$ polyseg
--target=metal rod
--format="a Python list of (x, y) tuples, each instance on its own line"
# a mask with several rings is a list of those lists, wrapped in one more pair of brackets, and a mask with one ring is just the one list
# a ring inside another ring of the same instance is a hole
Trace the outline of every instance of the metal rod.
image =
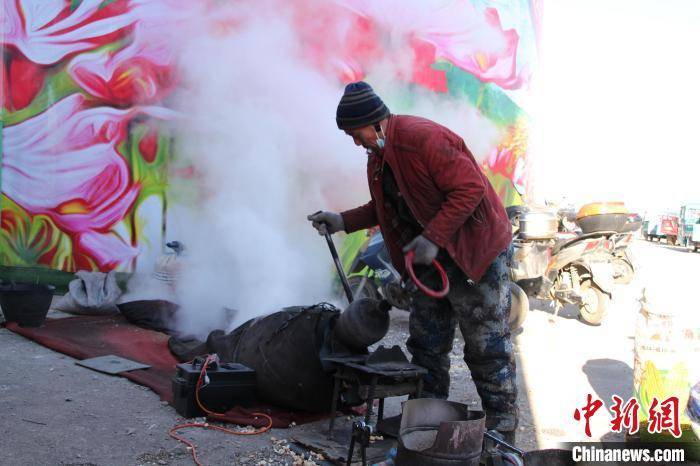
[(352, 431), (351, 437), (346, 465), (347, 466), (351, 466), (352, 462), (352, 461), (356, 439), (354, 428), (353, 429), (353, 433)]
[(327, 231), (323, 232), (327, 242), (337, 270), (339, 276), (348, 299), (349, 303), (353, 302), (354, 298), (353, 294), (344, 271), (335, 247), (330, 235)]
[(371, 380), (368, 392), (367, 407), (365, 414), (365, 424), (369, 424), (373, 413), (373, 403), (375, 395), (376, 388), (378, 380), (378, 376), (374, 375)]
[(337, 412), (339, 392), (340, 392), (340, 379), (336, 373), (334, 376), (334, 385), (332, 401), (331, 408), (331, 415), (329, 423), (328, 439), (333, 439), (333, 430), (335, 422)]
[(508, 449), (518, 454), (522, 457), (525, 455), (525, 451), (522, 450), (508, 443), (487, 431), (484, 434), (484, 436), (499, 444)]

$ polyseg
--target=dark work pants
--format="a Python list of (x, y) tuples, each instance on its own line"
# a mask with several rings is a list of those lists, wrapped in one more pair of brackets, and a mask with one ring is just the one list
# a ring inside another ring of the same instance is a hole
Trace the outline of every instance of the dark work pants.
[[(486, 415), (486, 427), (504, 432), (515, 431), (518, 421), (516, 371), (513, 347), (508, 321), (510, 302), (508, 255), (508, 249), (498, 256), (478, 283), (471, 282), (456, 264), (443, 251), (438, 259), (447, 271), (450, 282), (450, 292), (445, 298), (437, 299), (429, 297), (419, 290), (411, 291), (411, 298), (409, 326), (410, 334), (407, 346), (413, 357), (412, 362), (428, 369), (429, 373), (424, 380), (424, 396), (447, 399), (449, 393), (450, 379), (449, 371), (450, 363), (449, 355), (454, 341), (456, 324), (460, 327), (465, 342), (464, 359), (470, 371)], [(418, 278), (431, 289), (441, 288), (439, 275), (431, 268), (416, 270)]]

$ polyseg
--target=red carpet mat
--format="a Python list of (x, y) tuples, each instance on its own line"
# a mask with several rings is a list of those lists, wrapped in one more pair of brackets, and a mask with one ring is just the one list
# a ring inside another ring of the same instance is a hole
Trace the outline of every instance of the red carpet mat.
[[(160, 396), (162, 400), (172, 403), (171, 380), (175, 372), (175, 367), (178, 362), (168, 349), (169, 334), (141, 328), (127, 322), (122, 315), (114, 316), (82, 316), (47, 320), (43, 326), (37, 328), (19, 327), (16, 323), (8, 322), (4, 324), (6, 328), (51, 349), (80, 360), (112, 354), (152, 366), (150, 368), (119, 373), (119, 375), (139, 384), (149, 387)], [(301, 424), (326, 418), (328, 414), (318, 414), (285, 410), (266, 405), (249, 408), (235, 408), (229, 411), (223, 419), (216, 419), (238, 424), (258, 426), (266, 421), (253, 417), (252, 412), (262, 412), (272, 416), (274, 428), (286, 428), (292, 423)]]
[(175, 371), (176, 360), (167, 347), (169, 336), (163, 333), (144, 329), (130, 324), (121, 316), (116, 316), (84, 316), (56, 319), (48, 319), (44, 325), (36, 328), (20, 327), (15, 323), (6, 322), (6, 328), (51, 349), (68, 355), (79, 360), (112, 354), (150, 365), (152, 368), (121, 373), (119, 375), (152, 389), (165, 401), (172, 402), (171, 379)]

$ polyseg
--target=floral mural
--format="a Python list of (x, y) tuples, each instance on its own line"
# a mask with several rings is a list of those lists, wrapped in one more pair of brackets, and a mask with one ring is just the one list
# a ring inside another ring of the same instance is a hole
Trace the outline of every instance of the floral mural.
[[(151, 24), (166, 21), (177, 4), (157, 0), (3, 0), (1, 64), (2, 98), (0, 265), (23, 266), (41, 265), (60, 270), (138, 270), (141, 258), (162, 251), (164, 228), (143, 228), (145, 222), (164, 224), (169, 186), (177, 181), (167, 179), (173, 134), (168, 131), (169, 123), (178, 118), (168, 102), (179, 85), (175, 51), (165, 36), (161, 40), (149, 30)], [(279, 2), (280, 14), (289, 14), (309, 66), (341, 84), (365, 78), (375, 64), (410, 56), (410, 66), (396, 63), (396, 78), (408, 91), (415, 85), (445, 98), (456, 99), (477, 111), (502, 130), (503, 138), (484, 161), (484, 168), (506, 203), (518, 202), (511, 182), (527, 185), (527, 149), (528, 117), (512, 97), (527, 89), (536, 60), (537, 25), (540, 17), (541, 1), (458, 0), (406, 5), (399, 1), (339, 0), (332, 2)], [(401, 37), (401, 50), (396, 50), (391, 37)], [(236, 28), (236, 22), (221, 21), (220, 27)], [(201, 2), (215, 9), (221, 2)]]
[(62, 270), (133, 270), (145, 243), (136, 226), (135, 213), (148, 197), (165, 198), (168, 137), (158, 132), (158, 122), (170, 120), (174, 115), (161, 104), (175, 86), (171, 54), (166, 46), (144, 41), (139, 31), (157, 11), (145, 2), (88, 0), (6, 1), (3, 5), (2, 59), (2, 209), (0, 261), (3, 265), (43, 265)]

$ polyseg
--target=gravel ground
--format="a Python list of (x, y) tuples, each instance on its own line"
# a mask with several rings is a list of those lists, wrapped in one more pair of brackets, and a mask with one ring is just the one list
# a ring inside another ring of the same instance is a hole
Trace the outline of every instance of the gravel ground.
[[(171, 427), (183, 421), (172, 408), (162, 403), (154, 393), (122, 378), (99, 374), (74, 364), (73, 359), (42, 347), (4, 329), (0, 329), (0, 433), (3, 453), (0, 458), (1, 465), (59, 464), (64, 465), (189, 465), (193, 462), (187, 449), (166, 434)], [(584, 404), (586, 394), (591, 393), (605, 400), (608, 407), (611, 394), (617, 394), (626, 399), (632, 394), (633, 342), (635, 321), (639, 308), (638, 299), (643, 285), (656, 287), (656, 291), (674, 296), (680, 301), (692, 299), (690, 288), (679, 288), (668, 272), (691, 274), (698, 270), (700, 256), (681, 249), (638, 241), (634, 247), (640, 268), (639, 277), (631, 285), (617, 287), (608, 318), (601, 327), (590, 327), (577, 320), (575, 310), (567, 307), (556, 320), (548, 303), (532, 300), (530, 313), (521, 332), (515, 338), (518, 363), (519, 405), (522, 412), (517, 444), (527, 450), (550, 447), (561, 441), (586, 440), (582, 424), (573, 419), (573, 411)], [(191, 429), (183, 434), (197, 443), (201, 461), (205, 464), (265, 464), (284, 465), (320, 463), (319, 458), (303, 459), (284, 447), (293, 429), (276, 429), (259, 436), (234, 437), (218, 432)], [(450, 399), (479, 406), (479, 399), (461, 355), (463, 344), (459, 335), (452, 351), (452, 382)], [(408, 313), (393, 310), (391, 331), (382, 344), (404, 346), (407, 337)], [(609, 430), (610, 412), (602, 409), (592, 420), (593, 439), (622, 439)], [(401, 398), (387, 402), (386, 415), (399, 414)]]

